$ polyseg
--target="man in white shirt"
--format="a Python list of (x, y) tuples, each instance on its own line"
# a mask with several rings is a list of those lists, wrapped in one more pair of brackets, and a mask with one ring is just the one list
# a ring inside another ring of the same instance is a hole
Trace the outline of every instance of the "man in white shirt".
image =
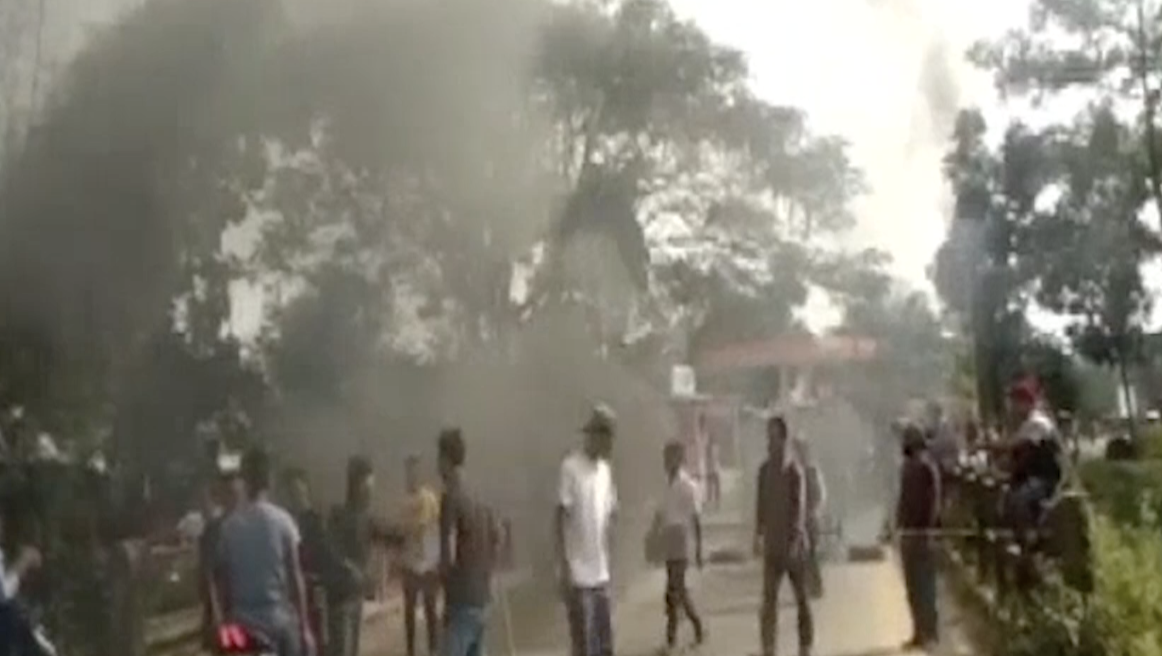
[(617, 496), (609, 463), (615, 431), (615, 417), (606, 406), (597, 406), (582, 430), (585, 436), (583, 448), (565, 458), (561, 466), (556, 531), (561, 582), (568, 613), (573, 656), (612, 656), (612, 630), (609, 598), (611, 533), (617, 507)]
[(703, 564), (700, 492), (695, 481), (684, 469), (684, 446), (678, 442), (671, 442), (665, 446), (663, 459), (667, 480), (667, 485), (658, 523), (662, 533), (666, 572), (665, 606), (666, 612), (666, 646), (668, 650), (675, 647), (680, 612), (684, 612), (694, 628), (695, 643), (701, 645), (705, 640), (704, 626), (693, 604), (686, 582), (686, 575), (692, 552), (695, 563), (701, 569)]

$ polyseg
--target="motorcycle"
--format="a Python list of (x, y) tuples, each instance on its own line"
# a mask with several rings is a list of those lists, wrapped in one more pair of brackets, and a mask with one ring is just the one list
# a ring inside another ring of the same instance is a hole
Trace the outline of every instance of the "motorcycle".
[(264, 636), (237, 624), (227, 624), (218, 628), (218, 655), (223, 656), (278, 656), (272, 642)]

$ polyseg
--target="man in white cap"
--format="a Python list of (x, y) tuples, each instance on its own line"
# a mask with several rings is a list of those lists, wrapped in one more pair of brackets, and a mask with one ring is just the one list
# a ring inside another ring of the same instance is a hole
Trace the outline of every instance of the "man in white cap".
[(568, 613), (573, 656), (612, 656), (612, 625), (609, 599), (611, 535), (617, 507), (617, 495), (609, 462), (615, 433), (615, 417), (608, 407), (600, 405), (594, 408), (582, 430), (585, 436), (582, 448), (566, 457), (561, 467), (556, 524), (557, 549), (562, 590)]

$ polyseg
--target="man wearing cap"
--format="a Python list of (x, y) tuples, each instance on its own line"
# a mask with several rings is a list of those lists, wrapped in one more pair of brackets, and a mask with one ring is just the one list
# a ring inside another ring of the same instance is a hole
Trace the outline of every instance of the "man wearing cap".
[(940, 474), (928, 451), (928, 443), (922, 431), (917, 426), (909, 425), (902, 429), (904, 461), (901, 472), (895, 519), (895, 525), (900, 537), (900, 552), (908, 601), (913, 621), (913, 635), (905, 646), (910, 649), (927, 648), (938, 640), (935, 555), (933, 550), (931, 533), (938, 525), (940, 502)]
[(1013, 385), (1009, 392), (1010, 408), (1019, 426), (1008, 446), (1011, 465), (1010, 492), (1008, 508), (1010, 519), (1017, 528), (1028, 529), (1035, 525), (1041, 514), (1041, 507), (1055, 492), (1062, 475), (1059, 458), (1060, 448), (1057, 428), (1052, 419), (1039, 406), (1040, 393), (1035, 381), (1027, 379)]
[(555, 531), (562, 591), (567, 607), (573, 656), (611, 656), (613, 640), (609, 598), (611, 533), (617, 507), (617, 496), (610, 465), (616, 421), (611, 410), (603, 405), (593, 409), (583, 429), (585, 438), (582, 448), (566, 457), (561, 466)]

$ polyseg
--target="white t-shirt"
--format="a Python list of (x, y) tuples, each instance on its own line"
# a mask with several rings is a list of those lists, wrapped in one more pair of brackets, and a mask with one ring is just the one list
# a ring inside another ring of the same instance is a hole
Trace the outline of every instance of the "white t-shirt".
[(665, 538), (665, 555), (668, 560), (689, 559), (693, 541), (690, 535), (694, 522), (701, 512), (701, 493), (698, 485), (686, 471), (682, 470), (667, 486), (661, 510), (661, 517)]
[(580, 587), (595, 587), (607, 584), (610, 579), (609, 530), (612, 518), (617, 506), (617, 496), (609, 464), (604, 461), (595, 461), (581, 453), (574, 453), (564, 459), (561, 468), (558, 503), (565, 511), (564, 541), (565, 555), (573, 584)]
[(1014, 438), (1018, 441), (1026, 441), (1034, 443), (1039, 443), (1045, 440), (1057, 440), (1057, 429), (1052, 419), (1042, 410), (1038, 409), (1033, 411), (1027, 419), (1020, 426)]

